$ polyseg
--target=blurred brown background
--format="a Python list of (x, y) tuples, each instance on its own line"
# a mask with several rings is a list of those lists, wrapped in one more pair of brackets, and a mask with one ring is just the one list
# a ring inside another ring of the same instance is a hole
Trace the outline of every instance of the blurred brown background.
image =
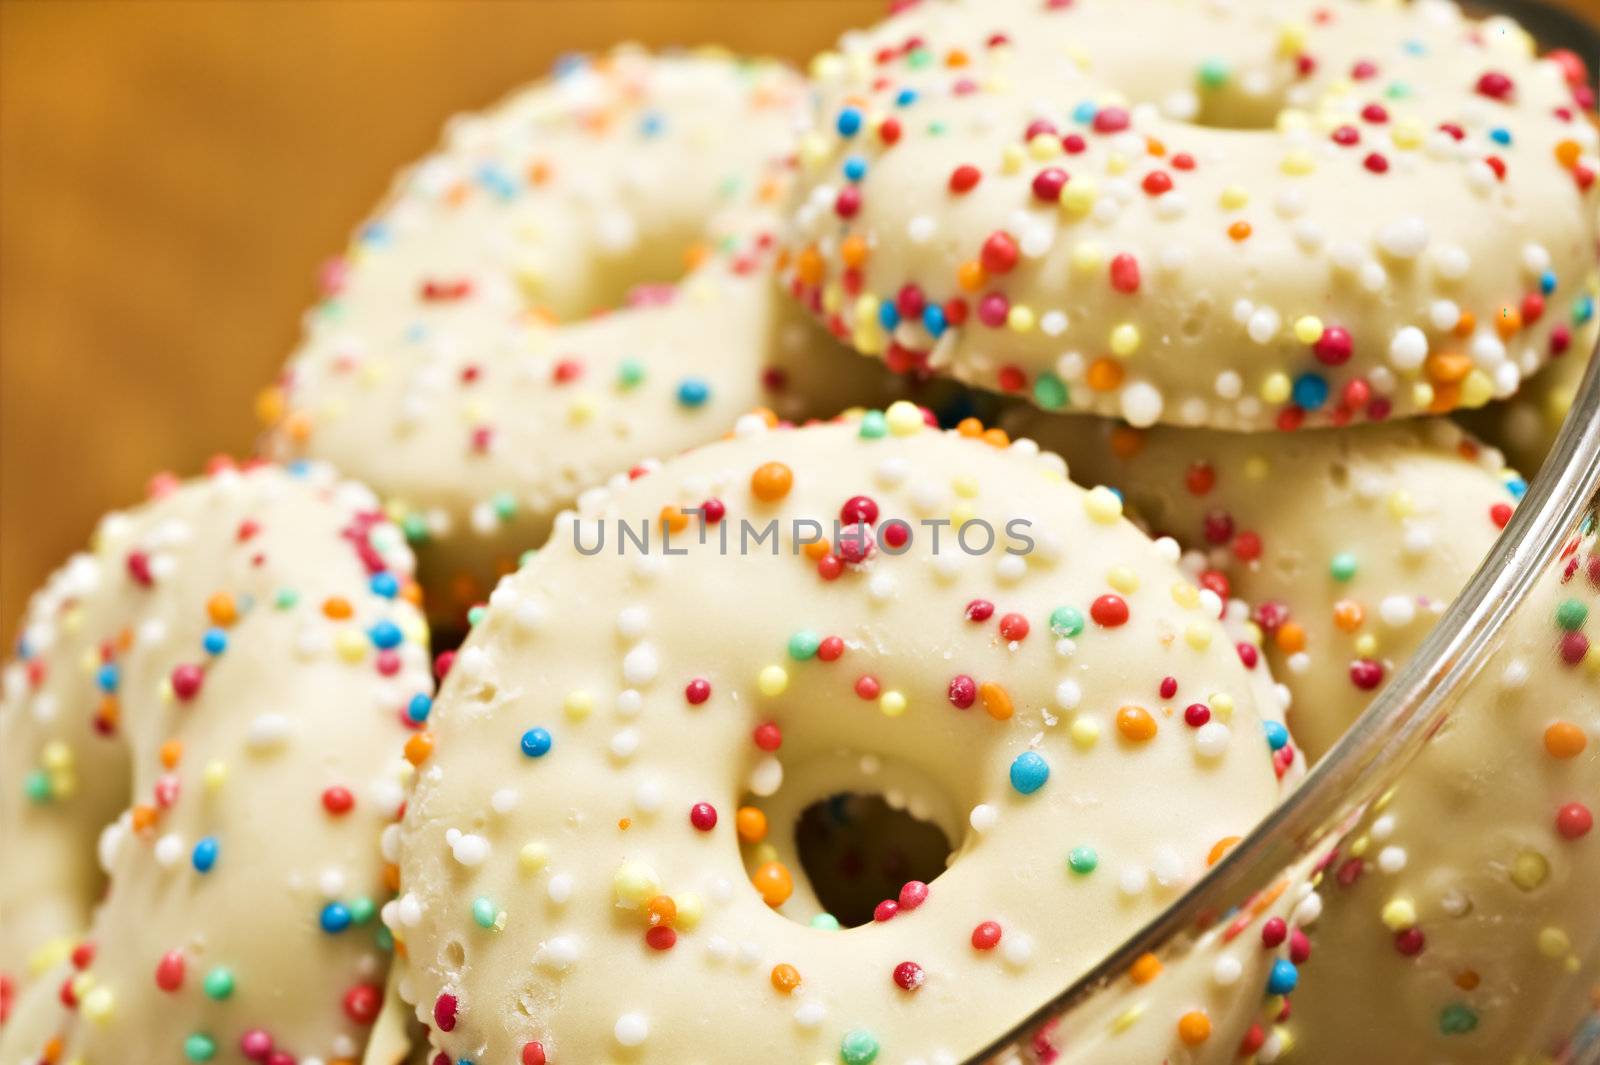
[[(394, 169), (425, 152), (452, 112), (483, 106), (522, 81), (540, 76), (561, 51), (598, 49), (625, 37), (653, 44), (710, 42), (801, 60), (884, 12), (885, 0), (537, 0), (522, 4), (484, 0), (218, 0), (0, 0), (0, 637), (9, 645), (27, 595), (53, 566), (84, 542), (101, 511), (137, 501), (150, 474), (162, 468), (194, 473), (212, 453), (247, 453), (254, 437), (253, 399), (294, 345), (299, 314), (313, 298), (312, 272), (381, 196)], [(1598, 17), (1600, 0), (1567, 0)]]

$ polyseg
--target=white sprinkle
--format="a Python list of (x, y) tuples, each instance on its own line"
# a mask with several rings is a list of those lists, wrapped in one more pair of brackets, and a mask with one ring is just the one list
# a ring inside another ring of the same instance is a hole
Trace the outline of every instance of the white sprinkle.
[(1031, 937), (1023, 933), (1014, 933), (1002, 939), (1002, 953), (1006, 962), (1011, 966), (1020, 968), (1030, 963), (1034, 956), (1034, 943)]
[(794, 1013), (794, 1019), (797, 1025), (806, 1029), (814, 1029), (820, 1026), (826, 1018), (826, 1008), (822, 1003), (814, 1000), (809, 1000), (799, 1004)]
[(639, 639), (647, 630), (650, 623), (650, 616), (647, 608), (638, 605), (626, 607), (619, 612), (617, 619), (617, 629), (619, 634), (626, 639)]
[(1411, 215), (1403, 217), (1387, 224), (1380, 229), (1377, 235), (1377, 243), (1386, 254), (1397, 259), (1413, 259), (1423, 251), (1429, 239), (1428, 227), (1423, 217)]
[(547, 886), (547, 894), (550, 901), (558, 905), (565, 904), (572, 896), (574, 888), (574, 879), (571, 874), (562, 874), (552, 875)]
[(913, 244), (925, 244), (933, 238), (937, 230), (937, 224), (935, 218), (928, 215), (918, 215), (909, 220), (907, 227), (907, 235)]
[(258, 716), (251, 721), (247, 736), (247, 745), (250, 750), (259, 753), (270, 751), (283, 746), (287, 741), (290, 729), (289, 722), (285, 715), (276, 713), (265, 713)]
[(1230, 741), (1230, 731), (1227, 725), (1215, 720), (1210, 720), (1200, 727), (1195, 733), (1195, 744), (1197, 752), (1203, 757), (1212, 758), (1220, 756), (1226, 752)]
[(157, 842), (154, 849), (154, 853), (157, 863), (164, 868), (172, 868), (180, 862), (183, 856), (184, 846), (182, 838), (177, 833), (169, 833), (161, 837)]
[(973, 830), (981, 834), (991, 830), (999, 821), (999, 811), (990, 804), (979, 804), (974, 806), (969, 815), (969, 822)]
[(1215, 984), (1221, 987), (1228, 987), (1236, 984), (1242, 975), (1243, 969), (1242, 963), (1236, 958), (1231, 955), (1223, 955), (1217, 959), (1212, 968), (1212, 979)]
[(1150, 383), (1142, 381), (1136, 381), (1124, 387), (1120, 399), (1122, 417), (1131, 425), (1137, 428), (1144, 428), (1153, 425), (1160, 417), (1164, 404), (1162, 393)]
[(633, 728), (625, 728), (616, 733), (611, 740), (610, 749), (613, 755), (620, 759), (630, 758), (636, 751), (640, 742), (639, 732)]
[(640, 783), (635, 789), (634, 802), (636, 809), (645, 814), (652, 814), (660, 810), (664, 801), (664, 793), (661, 784), (654, 780), (648, 780)]
[(1428, 341), (1422, 330), (1414, 326), (1407, 326), (1399, 330), (1392, 339), (1389, 349), (1389, 360), (1395, 367), (1403, 372), (1413, 371), (1421, 367), (1429, 351)]
[(630, 685), (639, 686), (648, 685), (656, 676), (659, 669), (658, 656), (652, 644), (640, 643), (632, 648), (625, 656), (623, 662), (623, 676)]
[(1140, 894), (1146, 889), (1148, 882), (1148, 873), (1142, 866), (1126, 866), (1118, 874), (1118, 888), (1124, 895), (1133, 896)]
[(557, 935), (542, 944), (535, 955), (535, 962), (546, 968), (561, 971), (568, 969), (577, 961), (579, 954), (578, 942), (572, 937), (565, 935)]
[(1258, 344), (1263, 345), (1270, 343), (1277, 335), (1281, 326), (1281, 317), (1277, 311), (1270, 307), (1260, 307), (1250, 317), (1246, 327), (1247, 333), (1251, 340)]
[(450, 843), (453, 856), (458, 863), (468, 867), (475, 867), (482, 864), (488, 856), (490, 849), (488, 840), (476, 834), (458, 834)]
[(617, 1042), (624, 1047), (636, 1047), (644, 1043), (649, 1034), (649, 1024), (647, 1018), (638, 1013), (627, 1013), (618, 1018), (615, 1024), (614, 1033)]
[(514, 809), (518, 800), (518, 795), (515, 790), (508, 788), (499, 788), (491, 796), (490, 805), (496, 813), (503, 815)]
[(1081, 687), (1075, 680), (1068, 679), (1060, 681), (1055, 690), (1055, 703), (1063, 710), (1074, 710), (1079, 706), (1082, 700), (1082, 692)]
[(781, 787), (783, 776), (783, 767), (775, 755), (768, 754), (757, 762), (750, 774), (747, 787), (757, 797), (770, 797)]
[(1399, 595), (1393, 595), (1385, 597), (1380, 603), (1379, 614), (1383, 621), (1391, 627), (1403, 627), (1409, 625), (1415, 619), (1416, 613), (1415, 601), (1408, 597)]
[(1377, 860), (1378, 867), (1383, 873), (1394, 874), (1403, 870), (1407, 862), (1407, 853), (1405, 849), (1398, 846), (1391, 845), (1383, 848), (1379, 853)]

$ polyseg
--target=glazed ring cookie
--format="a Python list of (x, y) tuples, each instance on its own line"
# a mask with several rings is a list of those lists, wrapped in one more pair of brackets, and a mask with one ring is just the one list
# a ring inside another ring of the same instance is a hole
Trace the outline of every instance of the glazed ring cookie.
[(1025, 395), (1044, 408), (1116, 414), (1139, 426), (1162, 422), (1239, 429), (1335, 424), (1472, 407), (1509, 394), (1565, 343), (1588, 347), (1594, 323), (1574, 336), (1571, 312), (1595, 284), (1597, 133), (1587, 120), (1583, 62), (1568, 52), (1536, 60), (1532, 40), (1510, 20), (1467, 21), (1452, 3), (1366, 4), (1343, 0), (1231, 4), (1162, 0), (1139, 5), (1146, 32), (1131, 32), (1123, 0), (925, 0), (815, 61), (822, 104), (801, 155), (806, 175), (792, 239), (791, 287), (844, 339), (901, 367), (928, 365), (978, 387)]
[[(410, 959), (402, 988), (446, 1061), (629, 1062), (751, 1061), (959, 1061), (1007, 1029), (1171, 900), (1272, 806), (1278, 790), (1251, 682), (1215, 616), (1221, 601), (1182, 577), (1175, 543), (1151, 541), (1122, 519), (1116, 495), (1070, 485), (1062, 462), (1028, 444), (1001, 447), (925, 427), (923, 411), (901, 402), (857, 421), (768, 433), (761, 418), (743, 418), (736, 438), (677, 457), (560, 523), (549, 545), (498, 588), (444, 681), (400, 839), (403, 895), (384, 912)], [(952, 854), (851, 921), (818, 909), (828, 878), (808, 883), (764, 844), (793, 832), (792, 812), (834, 802), (842, 792), (889, 796), (946, 834)], [(640, 552), (636, 537), (666, 527), (676, 534)]]
[(715, 439), (744, 411), (765, 404), (786, 417), (833, 414), (868, 392), (882, 402), (882, 370), (846, 352), (773, 292), (774, 204), (792, 177), (793, 141), (801, 115), (805, 84), (785, 66), (707, 53), (655, 57), (625, 48), (601, 59), (573, 59), (548, 79), (482, 114), (458, 117), (439, 151), (401, 175), (389, 199), (324, 276), (324, 301), (307, 316), (305, 341), (262, 404), (273, 456), (323, 458), (376, 488), (417, 549), (430, 613), (451, 625), (548, 532), (552, 517), (581, 491), (642, 460)]
[(1329, 749), (1418, 645), (1484, 559), (1525, 487), (1493, 449), (1483, 447), (1447, 419), (1433, 419), (1294, 434), (1239, 434), (1163, 427), (1140, 431), (1096, 419), (1044, 415), (1020, 405), (1001, 419), (1008, 430), (1067, 456), (1078, 479), (1119, 489), (1142, 519), (1187, 547), (1186, 569), (1206, 587), (1248, 603), (1275, 675), (1294, 693), (1288, 714), (1291, 735), (1313, 760)]
[(404, 801), (399, 746), (429, 704), (427, 628), (413, 602), (412, 557), (399, 530), (381, 518), (374, 495), (318, 466), (293, 469), (219, 467), (201, 482), (158, 481), (153, 502), (103, 519), (92, 550), (73, 557), (32, 600), (0, 701), (0, 967), (19, 998), (0, 1038), (0, 1063), (245, 1060), (266, 1065), (329, 1063), (358, 1059), (380, 1003), (390, 944), (376, 913), (394, 886), (378, 842)]
[(1307, 972), (1289, 1026), (1301, 1061), (1447, 1061), (1460, 1065), (1498, 1065), (1509, 1060), (1582, 1061), (1594, 1035), (1594, 990), (1600, 980), (1600, 907), (1595, 906), (1594, 885), (1600, 882), (1600, 835), (1593, 828), (1600, 801), (1600, 557), (1592, 532), (1555, 559), (1510, 624), (1508, 634), (1385, 802), (1379, 803), (1330, 862), (1322, 882), (1322, 915), (1312, 931), (1318, 959)]

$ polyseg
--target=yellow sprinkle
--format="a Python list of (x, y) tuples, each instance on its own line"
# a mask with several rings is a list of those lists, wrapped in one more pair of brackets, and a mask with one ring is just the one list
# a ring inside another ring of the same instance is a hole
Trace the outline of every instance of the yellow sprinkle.
[(1146, 1007), (1142, 1002), (1130, 1007), (1117, 1016), (1111, 1023), (1110, 1030), (1114, 1033), (1119, 1033), (1126, 1030), (1138, 1021), (1145, 1011)]
[(1296, 319), (1293, 325), (1294, 335), (1300, 343), (1308, 345), (1315, 343), (1322, 335), (1324, 331), (1324, 324), (1321, 319), (1313, 315), (1307, 315)]
[(1087, 714), (1079, 714), (1074, 718), (1069, 730), (1070, 735), (1074, 743), (1081, 748), (1087, 749), (1093, 747), (1097, 742), (1101, 732), (1101, 725), (1096, 719)]
[(1293, 176), (1300, 176), (1312, 173), (1316, 168), (1315, 159), (1309, 151), (1301, 149), (1293, 151), (1284, 156), (1280, 164), (1280, 168), (1283, 173)]
[(1138, 590), (1140, 580), (1136, 572), (1130, 567), (1119, 565), (1110, 570), (1107, 577), (1108, 584), (1115, 590), (1128, 595)]
[(779, 854), (774, 844), (769, 841), (758, 844), (752, 848), (750, 856), (752, 864), (758, 867), (779, 860)]
[(1073, 269), (1080, 274), (1091, 275), (1099, 272), (1104, 261), (1104, 252), (1101, 246), (1093, 241), (1080, 241), (1072, 247), (1071, 258)]
[(27, 966), (31, 975), (38, 976), (53, 968), (68, 958), (76, 945), (75, 939), (68, 937), (56, 937), (45, 942), (27, 956)]
[(1543, 928), (1537, 935), (1537, 943), (1540, 953), (1549, 958), (1556, 959), (1564, 957), (1570, 950), (1570, 939), (1564, 931), (1552, 926)]
[(335, 637), (335, 650), (340, 659), (349, 663), (359, 663), (365, 659), (370, 644), (366, 637), (355, 629), (346, 627), (341, 629)]
[(758, 677), (758, 690), (765, 696), (774, 697), (782, 694), (787, 688), (789, 679), (787, 673), (783, 667), (778, 665), (770, 665), (762, 670)]
[(1213, 630), (1207, 623), (1192, 622), (1185, 629), (1185, 640), (1193, 648), (1197, 650), (1205, 650), (1210, 646), (1213, 636)]
[(888, 717), (898, 717), (904, 714), (907, 708), (907, 700), (903, 693), (895, 690), (891, 690), (883, 693), (880, 699), (880, 708), (883, 714)]
[(1231, 184), (1223, 188), (1220, 197), (1220, 206), (1226, 210), (1234, 210), (1242, 208), (1249, 203), (1249, 194), (1242, 186)]
[(860, 297), (856, 300), (854, 308), (855, 321), (861, 325), (877, 323), (880, 303), (877, 297), (868, 294)]
[(1287, 400), (1291, 393), (1292, 386), (1289, 377), (1284, 372), (1272, 372), (1263, 380), (1260, 390), (1260, 397), (1267, 403), (1278, 404)]
[(1030, 139), (1027, 146), (1029, 154), (1035, 161), (1046, 161), (1057, 157), (1064, 151), (1061, 140), (1057, 137), (1041, 133)]
[(1417, 921), (1416, 908), (1411, 898), (1399, 896), (1386, 903), (1381, 912), (1381, 921), (1391, 931), (1398, 932), (1414, 927)]
[(1089, 213), (1097, 199), (1098, 193), (1097, 185), (1091, 177), (1074, 177), (1063, 187), (1059, 198), (1062, 207), (1071, 214), (1080, 216)]
[(1364, 834), (1354, 839), (1348, 849), (1353, 857), (1362, 857), (1367, 853), (1371, 845), (1370, 837)]
[(1104, 486), (1096, 486), (1084, 494), (1083, 499), (1085, 511), (1092, 520), (1101, 524), (1113, 524), (1123, 515), (1123, 504), (1121, 498), (1109, 488)]
[(830, 281), (825, 284), (822, 294), (822, 309), (829, 314), (840, 314), (845, 306), (846, 294), (840, 282)]
[(96, 1023), (104, 1023), (110, 1019), (114, 1011), (115, 1000), (112, 990), (107, 987), (96, 987), (80, 998), (80, 1010), (84, 1016)]
[(1106, 169), (1109, 174), (1115, 175), (1119, 175), (1125, 172), (1128, 168), (1128, 159), (1122, 153), (1114, 152), (1108, 156), (1106, 163)]
[(1279, 31), (1277, 46), (1278, 55), (1282, 58), (1296, 58), (1304, 52), (1308, 33), (1307, 29), (1303, 24), (1291, 22), (1283, 25)]
[(924, 426), (922, 413), (914, 403), (902, 400), (891, 404), (886, 413), (886, 420), (891, 433), (897, 436), (910, 436), (921, 432)]
[(1540, 853), (1532, 851), (1523, 851), (1517, 855), (1511, 867), (1510, 878), (1515, 885), (1525, 891), (1532, 891), (1541, 885), (1547, 877), (1549, 868), (1547, 859)]
[(673, 925), (678, 929), (684, 931), (692, 930), (701, 921), (704, 911), (704, 901), (698, 893), (688, 892), (673, 897), (678, 911)]
[(634, 908), (641, 906), (651, 898), (661, 893), (661, 878), (649, 864), (636, 860), (626, 860), (617, 868), (613, 883), (615, 896), (619, 905)]
[(598, 409), (597, 401), (592, 394), (583, 394), (574, 398), (568, 407), (568, 420), (570, 424), (577, 425), (585, 424), (592, 420)]
[(1415, 509), (1414, 499), (1406, 489), (1396, 489), (1386, 498), (1386, 507), (1390, 515), (1397, 520), (1402, 520), (1412, 515)]
[(829, 152), (826, 140), (821, 134), (814, 131), (804, 137), (799, 147), (801, 161), (807, 171), (814, 172), (822, 168), (828, 162)]
[(1424, 142), (1424, 131), (1422, 126), (1414, 120), (1408, 119), (1397, 123), (1391, 131), (1391, 140), (1395, 147), (1402, 150), (1412, 150), (1421, 147)]
[(1171, 589), (1171, 597), (1176, 604), (1186, 609), (1193, 609), (1199, 605), (1199, 590), (1195, 585), (1181, 581), (1174, 584)]
[(203, 770), (203, 783), (206, 790), (213, 793), (220, 791), (226, 783), (228, 772), (226, 763), (219, 760), (212, 760), (207, 763)]
[(71, 748), (64, 742), (57, 739), (46, 744), (41, 754), (41, 764), (46, 768), (52, 770), (66, 769), (72, 765), (73, 759)]
[(1109, 339), (1109, 345), (1112, 352), (1118, 356), (1125, 357), (1132, 355), (1139, 348), (1141, 341), (1141, 336), (1137, 327), (1131, 323), (1122, 323), (1112, 329)]
[(880, 355), (886, 349), (888, 340), (885, 330), (879, 325), (875, 323), (869, 326), (859, 326), (852, 331), (852, 344), (864, 355)]
[(591, 693), (582, 689), (575, 689), (568, 693), (563, 702), (564, 711), (570, 720), (579, 721), (586, 719), (593, 711), (595, 700)]
[(1269, 460), (1263, 456), (1253, 455), (1246, 460), (1244, 467), (1244, 473), (1247, 479), (1259, 481), (1265, 479), (1269, 476), (1271, 467)]
[(1211, 694), (1208, 704), (1217, 718), (1225, 723), (1231, 720), (1235, 709), (1235, 701), (1232, 695), (1226, 692), (1219, 692)]
[(1372, 633), (1364, 633), (1354, 642), (1354, 648), (1357, 654), (1362, 657), (1372, 657), (1378, 649), (1377, 637)]
[(1431, 406), (1434, 400), (1434, 390), (1431, 384), (1421, 381), (1413, 383), (1411, 389), (1413, 405), (1420, 408), (1426, 408)]
[(1002, 150), (1000, 170), (1005, 174), (1015, 174), (1022, 169), (1026, 161), (1025, 153), (1021, 147), (1015, 144), (1009, 144)]
[(1459, 397), (1461, 406), (1470, 409), (1474, 409), (1484, 406), (1493, 398), (1494, 386), (1489, 376), (1480, 369), (1474, 367), (1462, 382)]
[(545, 843), (538, 841), (530, 841), (522, 846), (519, 852), (519, 865), (524, 872), (531, 873), (541, 870), (549, 863), (549, 848)]
[(975, 498), (979, 492), (979, 484), (977, 478), (970, 475), (960, 475), (952, 479), (951, 486), (956, 495), (963, 498)]
[(1035, 327), (1035, 314), (1029, 307), (1022, 305), (1015, 305), (1010, 308), (1007, 317), (1007, 325), (1013, 332), (1024, 333), (1029, 332)]
[(976, 518), (975, 508), (967, 504), (959, 504), (950, 511), (950, 519), (952, 528), (958, 530), (966, 524)]

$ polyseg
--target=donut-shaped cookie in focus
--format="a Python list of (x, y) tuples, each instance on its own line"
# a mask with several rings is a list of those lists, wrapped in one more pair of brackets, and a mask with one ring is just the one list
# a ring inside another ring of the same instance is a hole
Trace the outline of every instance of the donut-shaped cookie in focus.
[(380, 834), (398, 816), (404, 798), (401, 749), (429, 707), (428, 632), (413, 599), (412, 558), (399, 529), (385, 521), (371, 492), (315, 465), (293, 469), (220, 467), (194, 483), (158, 479), (152, 502), (101, 521), (93, 548), (69, 561), (31, 601), (0, 700), (0, 969), (18, 997), (0, 1036), (0, 1060), (9, 1065), (54, 1061), (333, 1062), (358, 1058), (381, 1003), (391, 944), (376, 915), (396, 883), (380, 852)]
[(705, 52), (660, 55), (622, 48), (602, 58), (570, 60), (548, 78), (487, 111), (454, 120), (441, 149), (401, 174), (387, 202), (356, 233), (347, 254), (324, 273), (324, 300), (306, 316), (304, 342), (262, 404), (273, 456), (322, 458), (375, 487), (416, 548), (430, 616), (452, 630), (524, 552), (543, 541), (554, 515), (584, 490), (643, 461), (717, 438), (743, 412), (764, 404), (784, 417), (829, 416), (862, 399), (884, 402), (887, 375), (869, 361), (853, 357), (772, 290), (777, 203), (792, 175), (793, 144), (806, 92), (801, 78), (780, 64)]
[(1450, 421), (1438, 418), (1292, 434), (1242, 434), (1162, 427), (1140, 431), (1097, 419), (1046, 415), (1020, 404), (1000, 419), (1009, 431), (1064, 455), (1081, 483), (1112, 485), (1153, 530), (1175, 537), (1186, 549), (1186, 568), (1204, 586), (1247, 603), (1276, 677), (1294, 693), (1287, 716), (1294, 739), (1314, 761), (1332, 745), (1422, 641), (1436, 620), (1474, 573), (1510, 516), (1525, 486), (1493, 448), (1484, 447)]
[[(1252, 681), (1216, 615), (1221, 602), (1180, 573), (1176, 543), (1150, 540), (1122, 518), (1116, 495), (1072, 486), (1059, 459), (1002, 436), (933, 431), (909, 402), (852, 421), (777, 432), (744, 418), (737, 438), (679, 456), (561, 522), (548, 545), (497, 589), (450, 670), (429, 727), (434, 753), (422, 764), (401, 834), (402, 896), (384, 912), (410, 959), (401, 989), (447, 1059), (666, 1062), (740, 1060), (959, 1061), (1000, 1035), (1169, 902), (1272, 806), (1279, 791)], [(792, 867), (778, 848), (807, 809), (828, 811), (842, 793), (873, 799), (944, 834), (950, 853), (852, 917), (822, 909), (837, 885)], [(616, 537), (650, 532), (650, 550)]]
[(1237, 429), (1330, 425), (1475, 407), (1508, 394), (1561, 349), (1593, 344), (1592, 315), (1575, 328), (1573, 312), (1592, 296), (1596, 266), (1596, 142), (1582, 60), (1568, 52), (1537, 59), (1533, 41), (1508, 18), (1469, 21), (1448, 1), (1369, 5), (1345, 0), (1230, 5), (1167, 0), (1140, 3), (1134, 26), (1125, 0), (927, 0), (842, 43), (813, 64), (822, 103), (801, 155), (806, 180), (796, 211), (790, 286), (837, 335), (897, 368), (929, 366), (975, 386), (1025, 396), (1043, 408), (1115, 414), (1141, 427), (1159, 422)]

